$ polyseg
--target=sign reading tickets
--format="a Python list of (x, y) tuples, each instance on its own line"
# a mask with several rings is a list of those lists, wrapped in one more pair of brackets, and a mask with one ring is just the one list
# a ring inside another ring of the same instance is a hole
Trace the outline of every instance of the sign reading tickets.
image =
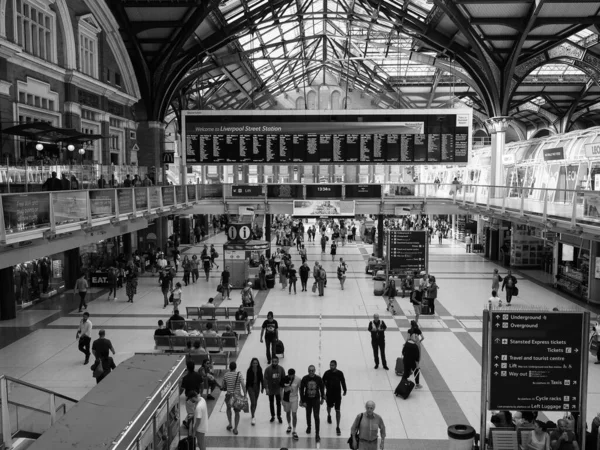
[(296, 216), (310, 217), (333, 216), (354, 216), (355, 212), (355, 201), (333, 200), (293, 200), (293, 215)]
[(581, 411), (583, 390), (582, 377), (583, 353), (587, 351), (587, 335), (584, 335), (584, 313), (523, 312), (501, 312), (496, 310), (491, 312), (491, 354), (489, 397), (489, 410), (510, 410)]
[(50, 213), (49, 194), (46, 193), (42, 194), (29, 194), (7, 195), (2, 196), (2, 205), (5, 227), (7, 233), (11, 233), (49, 226), (50, 224)]
[(82, 221), (87, 220), (87, 192), (77, 191), (71, 191), (67, 192), (57, 192), (53, 193), (53, 207), (55, 224), (58, 225)]
[(91, 213), (93, 217), (100, 217), (114, 215), (114, 194), (112, 191), (104, 190), (100, 190), (96, 191), (90, 191), (90, 201)]

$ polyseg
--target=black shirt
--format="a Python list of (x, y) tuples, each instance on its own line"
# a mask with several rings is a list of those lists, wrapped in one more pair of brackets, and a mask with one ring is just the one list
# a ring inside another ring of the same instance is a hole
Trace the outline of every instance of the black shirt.
[(323, 381), (325, 385), (328, 395), (341, 395), (342, 389), (345, 394), (347, 390), (345, 379), (343, 372), (339, 370), (333, 371), (330, 369), (324, 373), (323, 377)]
[(235, 320), (246, 320), (248, 317), (248, 315), (246, 311), (244, 310), (237, 310), (235, 313)]
[(265, 337), (272, 338), (276, 336), (276, 332), (278, 328), (278, 324), (276, 320), (269, 321), (268, 319), (263, 322), (262, 329), (266, 330), (265, 331)]
[(166, 328), (160, 328), (156, 330), (155, 331), (154, 335), (157, 336), (169, 336), (173, 335), (172, 331), (170, 329)]
[(312, 376), (307, 375), (302, 378), (300, 388), (300, 397), (302, 402), (305, 403), (308, 401), (320, 401), (321, 398), (324, 397), (324, 384), (322, 378), (317, 375)]
[(202, 375), (195, 371), (193, 372), (188, 372), (182, 379), (181, 388), (185, 390), (186, 397), (190, 391), (194, 391), (200, 395), (202, 387), (204, 381)]
[(221, 276), (222, 278), (222, 282), (226, 284), (230, 283), (229, 282), (230, 276), (230, 272), (226, 270), (224, 271), (223, 271)]
[(185, 319), (181, 316), (177, 314), (174, 314), (170, 317), (169, 322), (174, 321), (185, 321)]
[(112, 344), (110, 340), (105, 338), (100, 338), (96, 340), (95, 340), (92, 345), (92, 350), (96, 352), (98, 356), (99, 357), (103, 355), (108, 355), (111, 347), (112, 347)]

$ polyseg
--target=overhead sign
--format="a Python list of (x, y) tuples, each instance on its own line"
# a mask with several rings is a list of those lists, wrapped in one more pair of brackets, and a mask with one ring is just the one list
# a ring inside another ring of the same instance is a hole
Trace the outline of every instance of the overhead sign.
[(388, 249), (389, 269), (396, 271), (402, 274), (412, 273), (419, 273), (427, 270), (427, 266), (428, 240), (426, 231), (414, 231), (390, 230), (388, 240)]
[(436, 110), (362, 110), (358, 112), (345, 110), (320, 112), (305, 111), (301, 116), (293, 112), (281, 111), (268, 115), (254, 111), (183, 111), (186, 163), (191, 164), (219, 164), (248, 163), (252, 164), (295, 163), (375, 164), (380, 163), (394, 164), (409, 163), (466, 163), (471, 146), (472, 110), (440, 109)]
[(600, 143), (591, 143), (585, 145), (585, 152), (587, 157), (590, 158), (600, 157)]
[(560, 148), (556, 148), (544, 149), (543, 152), (544, 157), (544, 161), (561, 160), (565, 159), (564, 158), (564, 150), (561, 146)]
[(232, 186), (232, 197), (259, 197), (264, 196), (264, 190), (263, 186)]
[(584, 313), (520, 312), (506, 312), (492, 311), (491, 316), (491, 356), (489, 398), (488, 410), (512, 410), (581, 411), (582, 401), (582, 369), (587, 340), (584, 329)]
[(381, 185), (369, 184), (364, 185), (345, 185), (345, 198), (381, 198)]
[(164, 151), (162, 160), (163, 164), (175, 163), (174, 162), (174, 153), (167, 153), (165, 152)]
[(316, 185), (306, 185), (306, 198), (322, 198), (341, 199), (342, 195), (342, 185), (335, 185), (320, 184)]
[(227, 231), (228, 242), (244, 242), (250, 240), (252, 235), (250, 226), (249, 222), (248, 224), (235, 223), (228, 226)]

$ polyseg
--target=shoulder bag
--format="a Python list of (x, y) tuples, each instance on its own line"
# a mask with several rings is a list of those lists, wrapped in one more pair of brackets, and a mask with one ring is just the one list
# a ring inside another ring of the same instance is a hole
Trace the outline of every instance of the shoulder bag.
[(248, 398), (240, 394), (236, 389), (239, 379), (240, 374), (238, 371), (234, 385), (234, 390), (233, 395), (231, 399), (231, 407), (236, 411), (242, 411), (248, 414), (249, 410)]
[(91, 366), (91, 370), (93, 371), (93, 376), (94, 378), (98, 378), (102, 376), (104, 374), (104, 370), (103, 365), (101, 359), (96, 359), (95, 363)]
[[(363, 413), (362, 412), (355, 432), (355, 433), (350, 435), (350, 436), (347, 442), (351, 450), (354, 450), (358, 449), (359, 445), (359, 435), (360, 425), (363, 417)], [(356, 439), (356, 443), (357, 443), (356, 449), (353, 446), (353, 439)]]

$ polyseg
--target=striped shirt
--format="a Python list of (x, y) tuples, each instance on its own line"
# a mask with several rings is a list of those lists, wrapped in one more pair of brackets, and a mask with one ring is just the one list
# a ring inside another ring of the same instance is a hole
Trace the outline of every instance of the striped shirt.
[(243, 376), (240, 372), (229, 371), (225, 373), (223, 381), (223, 385), (228, 394), (232, 394), (235, 392), (241, 395), (241, 385), (245, 383)]

